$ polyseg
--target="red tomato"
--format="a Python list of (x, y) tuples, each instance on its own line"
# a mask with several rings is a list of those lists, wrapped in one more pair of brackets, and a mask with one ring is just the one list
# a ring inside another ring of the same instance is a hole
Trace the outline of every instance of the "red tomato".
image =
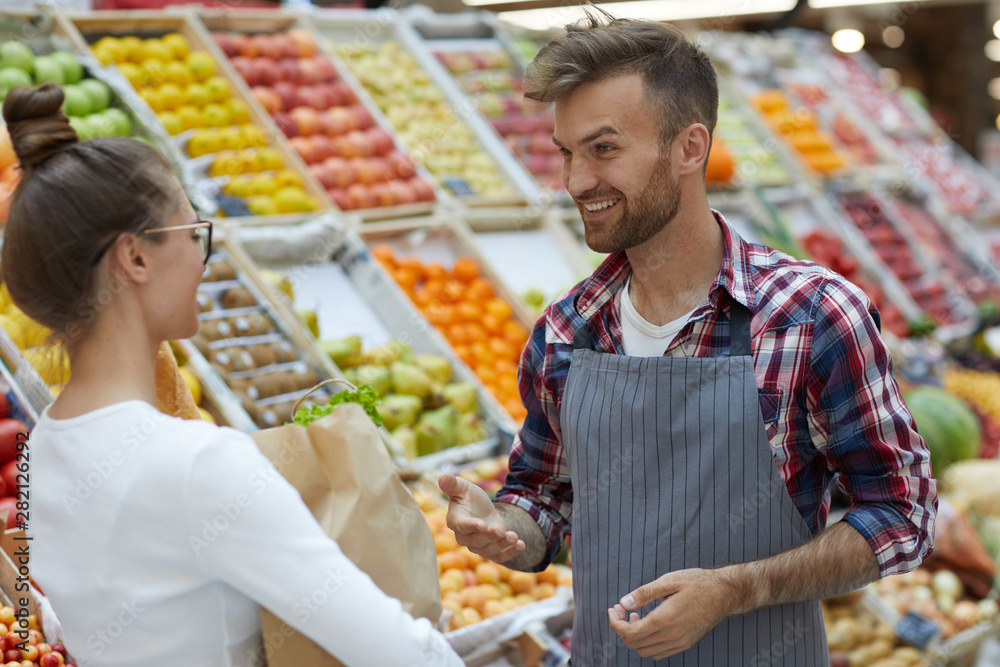
[(7, 513), (6, 529), (12, 529), (17, 527), (17, 500), (11, 497), (6, 497), (4, 498), (0, 498), (0, 514)]
[(12, 419), (0, 419), (0, 464), (13, 460), (17, 455), (17, 433), (28, 433), (28, 429), (22, 422)]
[(0, 479), (4, 482), (6, 494), (4, 495), (16, 496), (17, 490), (17, 482), (16, 478), (19, 473), (17, 467), (18, 461), (9, 461), (0, 468)]

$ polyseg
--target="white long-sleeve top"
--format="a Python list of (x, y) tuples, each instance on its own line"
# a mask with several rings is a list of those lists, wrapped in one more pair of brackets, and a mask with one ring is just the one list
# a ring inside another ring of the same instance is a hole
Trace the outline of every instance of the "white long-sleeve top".
[(138, 399), (108, 406), (75, 418), (55, 420), (44, 413), (30, 436), (30, 573), (49, 598), (62, 623), (65, 645), (81, 666), (118, 667), (249, 667), (263, 664), (258, 604), (264, 606), (349, 666), (409, 667), (464, 664), (426, 619), (415, 620), (346, 557), (313, 518), (296, 490), (280, 476), (247, 435), (232, 429), (169, 417)]

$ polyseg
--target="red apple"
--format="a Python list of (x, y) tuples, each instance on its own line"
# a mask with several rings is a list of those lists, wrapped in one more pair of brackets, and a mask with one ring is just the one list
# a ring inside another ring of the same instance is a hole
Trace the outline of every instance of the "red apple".
[(326, 191), (327, 190), (332, 189), (336, 184), (332, 174), (329, 169), (325, 166), (325, 163), (317, 163), (309, 166), (310, 170)]
[(298, 57), (307, 58), (316, 54), (318, 50), (318, 45), (310, 32), (304, 29), (298, 28), (294, 28), (286, 32), (287, 36), (294, 45), (297, 52)]
[(417, 201), (417, 197), (413, 189), (409, 186), (407, 182), (402, 180), (393, 180), (388, 183), (388, 187), (392, 192), (397, 203), (402, 204), (409, 204)]
[(39, 667), (63, 667), (64, 663), (61, 655), (57, 653), (51, 653), (42, 655), (39, 663)]
[(294, 58), (298, 56), (298, 50), (294, 43), (285, 34), (275, 34), (270, 36), (270, 40), (277, 55), (276, 59), (285, 58)]
[(375, 145), (364, 131), (356, 130), (348, 133), (347, 137), (357, 148), (358, 157), (370, 157), (375, 155)]
[(7, 649), (4, 653), (4, 657), (6, 662), (15, 662), (20, 664), (21, 660), (21, 651), (18, 649)]
[(353, 165), (342, 157), (331, 157), (322, 162), (330, 173), (336, 188), (344, 189), (356, 181), (356, 174)]
[(273, 35), (263, 34), (259, 34), (250, 38), (256, 42), (260, 56), (266, 58), (273, 60), (279, 60), (284, 54), (281, 42), (276, 40)]
[(341, 93), (345, 105), (354, 105), (358, 103), (358, 98), (355, 92), (347, 82), (343, 80), (337, 80), (332, 83), (332, 85), (336, 86)]
[(315, 64), (320, 82), (331, 82), (338, 79), (338, 75), (335, 67), (328, 57), (322, 54), (317, 54), (310, 59)]
[(253, 58), (258, 56), (260, 52), (256, 41), (248, 36), (241, 34), (233, 35), (233, 42), (238, 50), (240, 55), (247, 58)]
[(370, 190), (371, 194), (376, 200), (378, 206), (392, 206), (396, 203), (394, 194), (393, 192), (386, 183), (378, 183), (371, 185)]
[(301, 86), (298, 91), (299, 99), (301, 103), (310, 107), (318, 111), (321, 111), (326, 109), (324, 96), (312, 86)]
[(288, 113), (289, 117), (296, 124), (299, 136), (308, 137), (321, 132), (321, 127), (319, 115), (317, 111), (309, 107), (299, 106)]
[(68, 656), (65, 647), (60, 643), (55, 643), (51, 645), (53, 651), (61, 654), (64, 658)]
[(340, 210), (345, 211), (353, 209), (353, 203), (349, 195), (342, 189), (333, 189), (328, 191), (328, 193)]
[(311, 164), (317, 162), (313, 146), (312, 138), (299, 136), (290, 139), (290, 142), (295, 149), (307, 164)]
[(293, 58), (287, 58), (279, 60), (277, 65), (281, 74), (281, 79), (293, 83), (298, 84), (302, 84), (302, 75), (298, 60)]
[(252, 91), (253, 95), (269, 114), (273, 115), (283, 110), (283, 104), (281, 98), (272, 88), (265, 86), (253, 86)]
[(343, 107), (338, 107), (328, 110), (328, 114), (337, 119), (338, 126), (345, 128), (338, 134), (342, 134), (358, 128), (357, 117), (349, 108)]
[(410, 178), (407, 182), (413, 191), (418, 201), (434, 201), (436, 198), (433, 188), (420, 178)]
[(384, 155), (390, 153), (394, 147), (394, 143), (392, 137), (384, 130), (377, 127), (367, 129), (366, 133), (369, 139), (373, 144), (376, 155)]
[(231, 58), (239, 53), (238, 49), (233, 44), (231, 37), (228, 33), (220, 32), (212, 33), (212, 39), (226, 55), (229, 58)]
[(313, 149), (316, 161), (322, 161), (335, 156), (337, 150), (332, 139), (322, 134), (316, 134), (312, 137), (313, 145)]
[(230, 61), (233, 66), (249, 86), (254, 86), (258, 84), (256, 77), (256, 68), (252, 59), (242, 56), (236, 56)]
[(379, 179), (380, 173), (376, 165), (366, 158), (355, 158), (350, 160), (350, 164), (355, 170), (357, 182), (366, 185), (370, 185), (376, 183)]
[(304, 84), (312, 85), (320, 82), (320, 72), (316, 64), (313, 59), (300, 59), (299, 64), (300, 70), (302, 74), (302, 80)]
[(405, 179), (409, 179), (415, 175), (415, 164), (410, 157), (395, 150), (384, 156), (389, 165), (392, 174), (396, 177)]
[(33, 646), (37, 646), (44, 638), (41, 632), (32, 629), (28, 631), (28, 644)]
[(290, 110), (300, 106), (298, 92), (298, 86), (292, 82), (286, 81), (279, 81), (274, 84), (273, 89), (281, 98), (284, 109)]
[(37, 660), (40, 656), (37, 646), (28, 644), (25, 648), (21, 650), (22, 660), (27, 660), (33, 662)]
[(327, 83), (322, 83), (314, 85), (314, 88), (323, 99), (324, 109), (328, 109), (339, 106), (343, 106), (343, 100), (338, 89), (333, 84)]
[(321, 131), (329, 137), (335, 137), (347, 132), (350, 128), (342, 116), (334, 113), (337, 109), (330, 109), (320, 113)]
[(351, 199), (353, 208), (362, 209), (372, 208), (376, 206), (376, 201), (368, 187), (359, 183), (355, 183), (347, 188), (347, 194)]
[(286, 137), (293, 137), (298, 136), (298, 125), (285, 113), (278, 113), (273, 116), (273, 118), (276, 124)]
[(42, 642), (37, 645), (40, 655), (44, 655), (52, 652), (51, 646), (47, 643)]
[(259, 85), (265, 85), (270, 86), (277, 82), (280, 78), (280, 72), (275, 61), (264, 57), (259, 57), (253, 60), (256, 75), (256, 79)]
[(357, 104), (349, 108), (350, 113), (355, 117), (355, 128), (363, 130), (372, 127), (374, 124), (374, 120), (370, 112), (362, 105)]

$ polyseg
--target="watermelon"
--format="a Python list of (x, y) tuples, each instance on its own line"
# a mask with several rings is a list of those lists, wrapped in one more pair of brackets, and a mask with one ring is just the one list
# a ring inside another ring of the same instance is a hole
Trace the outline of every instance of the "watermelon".
[(919, 433), (927, 443), (931, 454), (932, 471), (936, 478), (952, 463), (977, 457), (982, 439), (980, 421), (974, 412), (964, 400), (939, 388), (928, 386), (921, 386), (906, 393), (903, 398), (913, 417)]

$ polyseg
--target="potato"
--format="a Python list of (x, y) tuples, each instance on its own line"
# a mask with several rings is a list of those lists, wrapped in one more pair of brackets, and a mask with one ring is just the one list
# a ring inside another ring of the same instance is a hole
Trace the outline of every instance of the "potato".
[(884, 639), (889, 641), (890, 643), (895, 644), (896, 638), (895, 630), (890, 626), (884, 623), (878, 623), (874, 631), (874, 639)]
[(898, 647), (893, 652), (892, 657), (908, 667), (921, 663), (925, 657), (918, 649), (911, 647)]
[(869, 667), (907, 667), (906, 663), (897, 660), (891, 657), (887, 658), (884, 658), (870, 664)]
[(849, 651), (858, 644), (854, 627), (856, 623), (851, 619), (840, 619), (834, 623), (827, 635), (828, 645), (831, 651)]

